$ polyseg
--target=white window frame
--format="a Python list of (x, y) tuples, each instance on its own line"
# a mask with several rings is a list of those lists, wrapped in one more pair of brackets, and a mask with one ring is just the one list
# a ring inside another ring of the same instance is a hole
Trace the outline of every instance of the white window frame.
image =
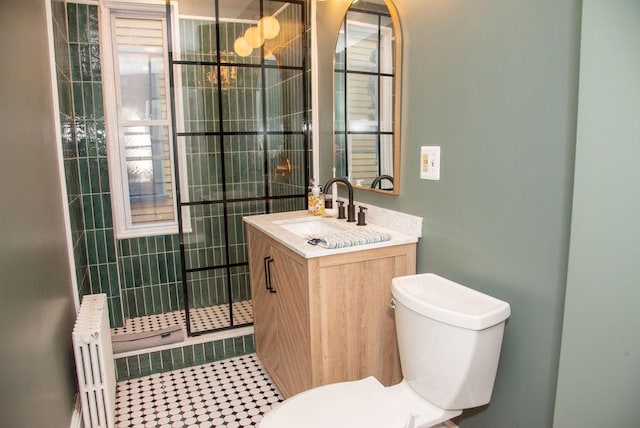
[[(169, 132), (169, 146), (173, 185), (174, 221), (161, 221), (133, 224), (131, 220), (128, 185), (128, 175), (122, 161), (125, 155), (124, 150), (120, 143), (118, 116), (118, 87), (114, 46), (115, 37), (112, 33), (112, 17), (158, 19), (163, 20), (166, 32), (170, 24), (175, 46), (180, 44), (175, 40), (179, 33), (177, 26), (177, 4), (172, 4), (172, 17), (176, 17), (170, 23), (166, 23), (166, 5), (164, 1), (152, 0), (124, 1), (113, 0), (101, 2), (101, 38), (102, 70), (108, 162), (113, 216), (115, 234), (118, 239), (175, 234), (179, 232), (178, 223), (176, 174), (174, 156), (178, 156), (179, 169), (186, 172), (186, 156), (184, 144), (179, 144), (178, 153), (174, 153), (172, 140), (173, 136), (171, 117), (166, 118)], [(172, 92), (169, 83), (168, 47), (164, 39), (165, 70), (166, 76), (167, 109), (169, 115)], [(187, 174), (181, 174), (180, 187), (182, 202), (186, 201), (188, 193)], [(182, 112), (180, 100), (175, 100), (178, 129), (182, 128)], [(190, 231), (189, 209), (183, 209), (183, 228), (186, 233)]]

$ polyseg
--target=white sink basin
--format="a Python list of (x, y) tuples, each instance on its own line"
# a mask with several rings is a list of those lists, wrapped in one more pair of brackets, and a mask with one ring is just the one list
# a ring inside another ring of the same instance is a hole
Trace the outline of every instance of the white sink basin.
[(273, 221), (273, 223), (298, 236), (305, 238), (318, 237), (330, 233), (343, 231), (347, 229), (334, 220), (326, 219), (322, 217), (315, 217), (311, 216), (297, 219)]

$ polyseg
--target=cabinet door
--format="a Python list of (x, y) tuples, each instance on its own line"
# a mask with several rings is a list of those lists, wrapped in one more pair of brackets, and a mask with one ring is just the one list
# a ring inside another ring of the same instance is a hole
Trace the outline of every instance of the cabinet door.
[(308, 282), (306, 270), (306, 261), (274, 245), (271, 249), (271, 254), (273, 258), (272, 281), (276, 297), (276, 311), (278, 318), (277, 341), (280, 351), (278, 377), (280, 381), (279, 387), (284, 396), (288, 397), (312, 387), (312, 382), (309, 320), (308, 293)]
[(270, 256), (270, 245), (268, 241), (262, 238), (261, 234), (251, 227), (247, 227), (251, 286), (254, 321), (254, 335), (257, 354), (265, 367), (270, 373), (278, 369), (278, 348), (275, 344), (277, 339), (276, 308), (275, 294), (270, 292), (267, 287), (267, 261)]

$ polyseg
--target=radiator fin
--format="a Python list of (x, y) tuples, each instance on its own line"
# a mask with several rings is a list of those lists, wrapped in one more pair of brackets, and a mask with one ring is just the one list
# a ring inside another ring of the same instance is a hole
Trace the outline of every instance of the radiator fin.
[(106, 294), (84, 295), (72, 334), (77, 373), (82, 407), (83, 423), (85, 428), (115, 428), (115, 397), (116, 383), (110, 327), (109, 323)]

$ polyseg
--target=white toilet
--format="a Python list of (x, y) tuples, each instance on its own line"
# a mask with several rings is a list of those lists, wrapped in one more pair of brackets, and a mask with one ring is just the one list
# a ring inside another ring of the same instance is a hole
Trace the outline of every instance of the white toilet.
[(267, 413), (258, 428), (425, 428), (434, 426), (461, 414), (463, 409), (484, 405), (490, 401), (499, 359), (505, 322), (510, 315), (509, 304), (433, 274), (419, 274), (394, 278), (392, 282), (392, 305), (395, 309), (396, 328), (403, 378), (399, 384), (387, 388), (373, 377), (355, 381), (326, 385), (302, 392), (286, 400)]

